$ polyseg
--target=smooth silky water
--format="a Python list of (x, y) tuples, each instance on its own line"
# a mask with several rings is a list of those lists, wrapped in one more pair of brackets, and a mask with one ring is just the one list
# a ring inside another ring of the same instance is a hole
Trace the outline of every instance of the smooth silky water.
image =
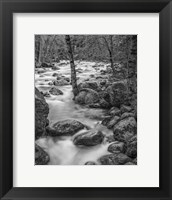
[[(111, 135), (112, 131), (108, 129), (104, 126), (99, 123), (103, 118), (107, 111), (102, 109), (94, 109), (83, 106), (76, 104), (73, 100), (72, 88), (70, 84), (66, 86), (57, 86), (63, 93), (63, 95), (59, 95), (57, 96), (51, 95), (51, 97), (45, 97), (46, 101), (49, 105), (49, 114), (48, 118), (51, 126), (58, 121), (69, 119), (74, 119), (79, 121), (91, 128), (94, 128), (102, 131), (104, 135)], [(73, 144), (73, 136), (65, 136), (61, 137), (46, 137), (38, 139), (36, 143), (40, 146), (49, 154), (50, 158), (49, 165), (83, 165), (89, 161), (95, 161), (98, 165), (98, 159), (102, 156), (108, 154), (107, 148), (109, 144), (105, 141), (101, 144), (95, 146), (89, 147), (79, 147)], [(70, 67), (68, 63), (63, 65), (56, 65), (61, 68), (58, 70), (51, 70), (49, 69), (43, 73), (35, 75), (35, 83), (37, 88), (41, 91), (47, 91), (52, 87), (47, 83), (57, 78), (52, 76), (53, 73), (59, 73), (67, 77), (70, 77)], [(84, 71), (76, 76), (80, 78), (78, 82), (82, 82), (85, 78), (90, 78), (90, 74), (99, 73), (92, 67), (96, 63), (86, 62), (81, 62), (77, 65)], [(82, 130), (80, 132), (75, 134), (81, 134)]]

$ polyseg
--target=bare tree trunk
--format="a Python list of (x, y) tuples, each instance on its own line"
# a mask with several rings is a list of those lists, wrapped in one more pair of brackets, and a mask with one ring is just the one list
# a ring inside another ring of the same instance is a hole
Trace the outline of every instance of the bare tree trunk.
[(70, 63), (71, 71), (71, 81), (73, 90), (74, 98), (76, 97), (79, 92), (78, 89), (77, 84), (76, 73), (74, 61), (72, 47), (70, 37), (69, 35), (65, 35), (65, 38), (67, 46)]

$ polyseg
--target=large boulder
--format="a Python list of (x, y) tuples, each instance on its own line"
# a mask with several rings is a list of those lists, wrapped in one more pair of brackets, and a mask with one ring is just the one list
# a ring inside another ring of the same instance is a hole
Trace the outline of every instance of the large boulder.
[(75, 99), (76, 103), (81, 104), (87, 104), (85, 105), (93, 104), (99, 102), (99, 94), (94, 90), (87, 88), (83, 89), (82, 89), (76, 97)]
[(35, 165), (46, 165), (49, 161), (50, 160), (49, 156), (41, 147), (36, 144), (35, 145)]
[(102, 132), (98, 130), (90, 130), (85, 132), (84, 132), (75, 136), (73, 140), (74, 144), (77, 145), (92, 146), (102, 143), (104, 136)]
[(55, 95), (63, 95), (63, 92), (57, 88), (56, 87), (52, 87), (49, 91), (50, 94)]
[(127, 82), (125, 79), (124, 81), (120, 81), (114, 82), (111, 86), (107, 87), (107, 88), (104, 94), (105, 97), (104, 97), (106, 101), (110, 101), (108, 102), (113, 106), (117, 106), (117, 107), (124, 103), (127, 99)]
[(137, 135), (135, 135), (127, 142), (127, 146), (126, 155), (127, 155), (132, 158), (136, 158), (137, 156)]
[(99, 162), (103, 165), (123, 165), (128, 162), (130, 162), (133, 160), (126, 155), (122, 153), (114, 153), (112, 154), (106, 155), (101, 157), (99, 160)]
[(71, 119), (66, 119), (68, 120), (59, 121), (52, 126), (52, 128), (48, 127), (47, 126), (46, 132), (47, 130), (47, 135), (52, 136), (60, 136), (73, 135), (82, 129), (86, 128), (85, 127), (81, 122)]
[(90, 82), (83, 82), (78, 85), (79, 92), (80, 91), (83, 89), (88, 88), (94, 90), (98, 90), (98, 86), (97, 82), (92, 82), (88, 81)]
[(114, 134), (114, 138), (119, 141), (123, 141), (125, 142), (129, 140), (132, 136), (136, 134), (137, 129), (137, 125), (136, 121), (134, 117), (129, 117), (127, 118), (126, 118), (120, 121), (115, 125), (113, 130)]
[(37, 88), (35, 88), (35, 137), (36, 139), (45, 134), (45, 129), (48, 123), (48, 119), (47, 119), (49, 111), (49, 109), (48, 105), (45, 100), (43, 95), (41, 94)]

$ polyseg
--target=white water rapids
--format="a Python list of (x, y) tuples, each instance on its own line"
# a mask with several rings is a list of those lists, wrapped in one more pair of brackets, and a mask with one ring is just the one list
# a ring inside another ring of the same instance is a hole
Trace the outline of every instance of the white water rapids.
[[(86, 162), (91, 161), (98, 163), (98, 159), (102, 156), (108, 154), (107, 148), (109, 144), (105, 141), (101, 144), (91, 147), (78, 147), (74, 145), (72, 140), (72, 136), (65, 136), (61, 137), (52, 137), (40, 138), (35, 142), (40, 146), (49, 154), (50, 158), (49, 165), (84, 165)], [(98, 126), (105, 135), (109, 135), (113, 133), (105, 127), (99, 124), (103, 118), (107, 110), (99, 109), (94, 109), (79, 105), (74, 103), (73, 99), (72, 88), (70, 84), (65, 86), (58, 86), (57, 88), (63, 92), (63, 95), (58, 95), (56, 96), (52, 95), (49, 97), (45, 97), (46, 101), (49, 105), (49, 114), (48, 118), (50, 122), (50, 126), (56, 122), (67, 119), (74, 119), (79, 121), (87, 125), (92, 128)], [(48, 91), (52, 87), (48, 83), (57, 78), (52, 76), (53, 73), (59, 73), (65, 76), (70, 78), (70, 65), (64, 62), (64, 64), (56, 64), (59, 68), (58, 70), (46, 69), (45, 73), (35, 74), (35, 84), (38, 89), (43, 92)], [(90, 62), (81, 62), (77, 64), (76, 69), (80, 68), (84, 71), (81, 73), (77, 73), (77, 77), (79, 77), (78, 83), (82, 82), (87, 79), (91, 80), (90, 75), (99, 75), (102, 68), (103, 70), (103, 64), (100, 69), (93, 67), (96, 63)]]

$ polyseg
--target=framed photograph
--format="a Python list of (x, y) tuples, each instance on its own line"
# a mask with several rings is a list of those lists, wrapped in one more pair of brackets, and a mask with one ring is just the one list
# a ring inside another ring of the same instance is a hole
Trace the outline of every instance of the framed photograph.
[(0, 137), (1, 146), (0, 163), (0, 196), (2, 200), (13, 199), (105, 199), (164, 199), (168, 200), (172, 199), (172, 167), (171, 158), (172, 154), (171, 123), (171, 81), (172, 77), (171, 62), (171, 51), (172, 39), (171, 24), (172, 4), (170, 0), (140, 0), (136, 1), (132, 0), (89, 1), (31, 0), (0, 0), (1, 13), (0, 22), (1, 29), (0, 34), (0, 81), (0, 100), (1, 128)]

